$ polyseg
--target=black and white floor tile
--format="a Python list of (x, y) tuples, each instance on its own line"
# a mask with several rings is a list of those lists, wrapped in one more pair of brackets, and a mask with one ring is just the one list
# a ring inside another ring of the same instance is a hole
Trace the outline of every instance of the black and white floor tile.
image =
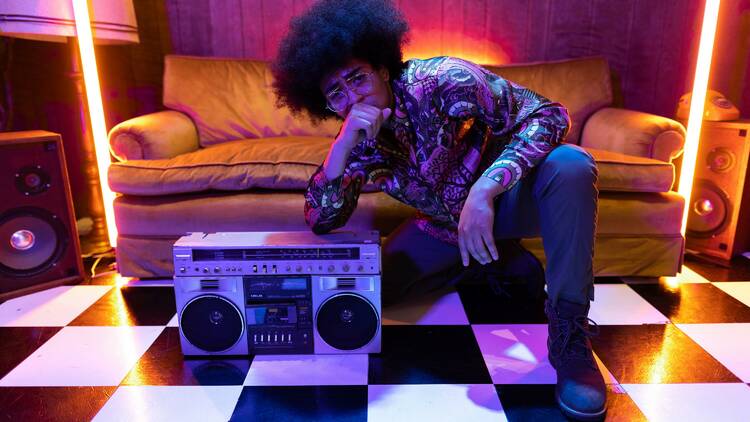
[[(168, 281), (125, 280), (116, 276), (103, 276), (81, 285), (58, 287), (0, 303), (0, 414), (3, 420), (108, 421), (154, 420), (207, 421), (245, 420), (262, 421), (490, 421), (565, 420), (554, 402), (555, 373), (546, 356), (547, 327), (542, 304), (494, 295), (487, 285), (464, 285), (432, 294), (413, 302), (384, 309), (381, 353), (369, 355), (264, 355), (225, 359), (184, 358), (181, 351), (174, 296)], [(648, 421), (750, 421), (750, 273), (741, 260), (732, 271), (689, 260), (681, 275), (656, 279), (597, 279), (590, 317), (600, 325), (600, 334), (591, 340), (610, 394), (607, 420)]]

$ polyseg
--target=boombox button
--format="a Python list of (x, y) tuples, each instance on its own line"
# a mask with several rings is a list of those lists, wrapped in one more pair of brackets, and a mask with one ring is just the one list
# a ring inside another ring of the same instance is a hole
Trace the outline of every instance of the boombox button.
[(179, 271), (182, 273), (185, 273), (186, 272), (186, 268), (184, 267), (180, 267)]

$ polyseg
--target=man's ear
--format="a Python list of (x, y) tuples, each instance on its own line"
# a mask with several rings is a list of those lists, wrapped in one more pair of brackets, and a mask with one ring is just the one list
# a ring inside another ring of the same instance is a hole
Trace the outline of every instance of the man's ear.
[(387, 82), (388, 80), (389, 82), (389, 73), (388, 69), (384, 66), (383, 66), (379, 68), (379, 73), (382, 79)]

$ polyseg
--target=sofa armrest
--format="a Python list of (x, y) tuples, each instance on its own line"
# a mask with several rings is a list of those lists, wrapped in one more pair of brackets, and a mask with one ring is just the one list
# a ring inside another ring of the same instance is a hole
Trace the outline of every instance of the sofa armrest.
[(670, 162), (682, 153), (685, 139), (685, 129), (679, 122), (665, 117), (647, 113), (624, 109), (610, 108), (603, 108), (594, 113), (587, 121), (583, 129), (581, 140), (581, 146), (605, 150)]
[(187, 152), (196, 151), (199, 147), (199, 143), (197, 129), (192, 120), (184, 113), (172, 110), (166, 110), (133, 118), (120, 123), (109, 132), (109, 145), (114, 156), (121, 161), (141, 159), (159, 159), (170, 158)]

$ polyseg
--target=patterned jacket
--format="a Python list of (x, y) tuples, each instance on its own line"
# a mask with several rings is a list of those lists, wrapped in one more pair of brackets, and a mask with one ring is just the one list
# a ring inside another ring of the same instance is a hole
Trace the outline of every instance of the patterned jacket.
[(381, 129), (377, 138), (361, 142), (350, 152), (343, 175), (329, 181), (321, 165), (310, 179), (305, 196), (305, 220), (315, 233), (324, 233), (344, 225), (355, 209), (363, 184), (373, 183), (390, 196), (417, 209), (417, 225), (435, 238), (457, 245), (457, 228), (462, 207), (471, 187), (480, 176), (488, 177), (501, 184), (503, 192), (510, 189), (564, 139), (571, 123), (565, 107), (501, 77), (473, 63), (453, 57), (436, 57), (428, 60), (409, 60), (401, 75), (390, 82), (394, 97), (394, 112)]

